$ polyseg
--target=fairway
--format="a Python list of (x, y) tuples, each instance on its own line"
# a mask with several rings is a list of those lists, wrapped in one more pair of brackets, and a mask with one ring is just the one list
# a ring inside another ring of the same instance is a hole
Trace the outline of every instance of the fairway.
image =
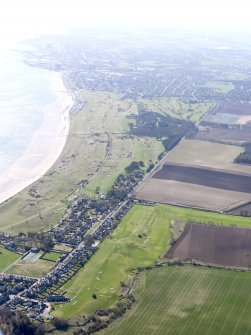
[[(132, 274), (130, 270), (142, 266), (152, 265), (162, 257), (168, 249), (170, 240), (170, 223), (176, 220), (185, 222), (190, 219), (202, 223), (214, 222), (216, 224), (224, 225), (228, 226), (233, 225), (247, 227), (251, 226), (250, 219), (232, 216), (162, 205), (154, 206), (135, 205), (122, 220), (120, 224), (111, 237), (106, 239), (100, 246), (100, 248), (91, 259), (62, 289), (67, 291), (67, 295), (73, 300), (66, 304), (61, 307), (57, 306), (53, 316), (69, 318), (80, 315), (93, 313), (97, 308), (107, 308), (117, 301), (120, 293), (120, 281), (127, 282)], [(91, 297), (94, 292), (97, 296), (96, 300)]]
[(21, 257), (20, 255), (10, 251), (6, 249), (1, 245), (0, 246), (0, 272), (3, 272), (7, 268), (14, 262), (19, 258)]
[(212, 108), (214, 104), (210, 102), (206, 103), (185, 103), (180, 99), (176, 97), (166, 98), (142, 99), (138, 101), (149, 111), (160, 113), (165, 115), (169, 115), (176, 118), (189, 120), (195, 122), (196, 122), (207, 112)]
[[(84, 268), (67, 283), (62, 289), (67, 291), (67, 295), (74, 299), (69, 303), (64, 305), (61, 310), (59, 307), (54, 314), (56, 316), (63, 316), (68, 318), (85, 313), (92, 313), (98, 308), (106, 308), (118, 300), (120, 292), (120, 282), (123, 281), (127, 282), (130, 276), (132, 275), (130, 270), (140, 266), (144, 266), (151, 265), (162, 256), (163, 256), (169, 245), (170, 233), (169, 221), (161, 207), (134, 206), (122, 221), (111, 238), (107, 238), (101, 245), (99, 250), (91, 259)], [(94, 292), (97, 296), (96, 300), (91, 297)]]
[(234, 272), (229, 270), (220, 270), (188, 266), (172, 267), (158, 268), (146, 271), (140, 274), (134, 294), (135, 294), (137, 301), (132, 310), (127, 313), (126, 316), (116, 321), (107, 329), (99, 334), (106, 335), (136, 335), (140, 334), (149, 335), (186, 335), (190, 334), (197, 335), (246, 335), (250, 334), (251, 325), (250, 320), (251, 298), (250, 300), (251, 288), (251, 273)]

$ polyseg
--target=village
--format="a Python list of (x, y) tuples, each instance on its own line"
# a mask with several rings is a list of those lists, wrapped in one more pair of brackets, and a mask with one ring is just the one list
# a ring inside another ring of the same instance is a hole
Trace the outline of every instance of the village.
[[(122, 218), (134, 204), (139, 200), (134, 200), (131, 195), (133, 191), (144, 177), (144, 172), (138, 164), (132, 164), (126, 175), (120, 175), (107, 195), (101, 195), (100, 199), (96, 200), (85, 198), (79, 198), (75, 197), (69, 205), (64, 216), (55, 227), (46, 233), (45, 244), (40, 238), (40, 243), (32, 243), (28, 246), (29, 234), (20, 236), (13, 236), (1, 233), (0, 238), (0, 242), (6, 249), (20, 254), (21, 259), (36, 257), (42, 248), (46, 252), (53, 250), (55, 245), (67, 246), (71, 251), (62, 251), (61, 255), (51, 270), (40, 279), (19, 275), (1, 273), (0, 278), (0, 306), (8, 307), (14, 310), (23, 311), (32, 319), (41, 322), (52, 318), (49, 312), (51, 303), (63, 303), (70, 300), (60, 289), (92, 256), (98, 249), (98, 245), (110, 234), (114, 231)], [(33, 241), (36, 235), (31, 234)]]

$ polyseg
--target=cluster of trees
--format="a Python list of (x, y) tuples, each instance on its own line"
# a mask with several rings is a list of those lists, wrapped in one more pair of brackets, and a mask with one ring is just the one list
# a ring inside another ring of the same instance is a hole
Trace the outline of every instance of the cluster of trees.
[(185, 135), (189, 133), (190, 135), (196, 132), (196, 127), (193, 122), (185, 120), (172, 117), (168, 115), (165, 115), (158, 113), (145, 110), (140, 112), (138, 116), (135, 117), (136, 121), (136, 125), (131, 125), (131, 133), (138, 136), (144, 136), (162, 138), (162, 137), (167, 138), (178, 137), (182, 138)]
[(5, 335), (43, 335), (46, 333), (41, 325), (36, 326), (32, 324), (28, 317), (24, 314), (20, 312), (15, 312), (7, 308), (1, 308), (0, 311), (0, 328), (1, 332)]
[(249, 164), (251, 164), (251, 142), (244, 144), (245, 150), (243, 153), (239, 154), (239, 155), (235, 160), (236, 163)]

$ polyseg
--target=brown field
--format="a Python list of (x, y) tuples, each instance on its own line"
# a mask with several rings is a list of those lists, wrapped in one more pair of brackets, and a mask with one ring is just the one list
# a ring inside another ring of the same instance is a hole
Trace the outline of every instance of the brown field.
[(241, 153), (244, 151), (244, 148), (239, 146), (222, 144), (204, 141), (196, 140), (185, 140), (176, 147), (167, 157), (165, 163), (172, 163), (189, 165), (220, 169), (239, 172), (240, 173), (246, 173), (251, 175), (251, 166), (242, 164), (244, 165), (234, 163), (234, 159)]
[(251, 115), (251, 104), (245, 103), (238, 103), (228, 102), (230, 103), (225, 103), (219, 106), (218, 111), (220, 113), (230, 114), (235, 115)]
[(239, 174), (222, 170), (214, 169), (210, 168), (196, 167), (184, 165), (170, 164), (164, 164), (161, 169), (154, 174), (152, 178), (170, 180), (199, 185), (220, 189), (238, 192), (251, 193), (251, 176), (247, 174)]
[(208, 226), (204, 225), (187, 223), (182, 234), (175, 244), (170, 249), (167, 254), (167, 258), (181, 260), (179, 261), (196, 260), (208, 264), (219, 265), (237, 268), (251, 268), (251, 229), (247, 228), (224, 227)]
[(251, 194), (231, 191), (198, 185), (175, 181), (151, 178), (147, 178), (141, 186), (135, 191), (135, 197), (140, 200), (150, 201), (174, 205), (217, 211), (227, 211), (251, 201)]
[(251, 141), (251, 127), (244, 127), (241, 129), (235, 128), (231, 129), (225, 128), (216, 127), (218, 128), (213, 128), (209, 131), (205, 130), (201, 130), (197, 133), (195, 134), (194, 138), (196, 139), (214, 141), (218, 140), (219, 141), (237, 141), (235, 142), (241, 141), (239, 142)]

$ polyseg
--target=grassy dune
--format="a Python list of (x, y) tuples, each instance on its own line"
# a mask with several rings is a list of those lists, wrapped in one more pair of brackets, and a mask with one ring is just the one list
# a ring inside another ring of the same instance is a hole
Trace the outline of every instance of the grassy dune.
[[(127, 116), (137, 113), (137, 106), (132, 100), (121, 100), (119, 95), (111, 93), (83, 91), (79, 93), (78, 99), (86, 101), (85, 107), (80, 111), (71, 115), (71, 129), (63, 152), (52, 168), (39, 180), (6, 202), (0, 205), (0, 230), (6, 231), (13, 234), (21, 232), (45, 230), (55, 224), (62, 215), (66, 207), (69, 195), (78, 189), (81, 181), (88, 180), (95, 175), (85, 192), (89, 195), (95, 195), (96, 186), (101, 187), (101, 193), (105, 193), (113, 183), (119, 173), (134, 160), (142, 159), (146, 162), (151, 159), (155, 161), (157, 157), (163, 150), (162, 143), (154, 139), (147, 139), (145, 143), (141, 142), (140, 153), (138, 140), (127, 133), (129, 120)], [(111, 139), (112, 145), (108, 156), (106, 151), (109, 138)], [(103, 166), (97, 173), (97, 169), (102, 165)]]

